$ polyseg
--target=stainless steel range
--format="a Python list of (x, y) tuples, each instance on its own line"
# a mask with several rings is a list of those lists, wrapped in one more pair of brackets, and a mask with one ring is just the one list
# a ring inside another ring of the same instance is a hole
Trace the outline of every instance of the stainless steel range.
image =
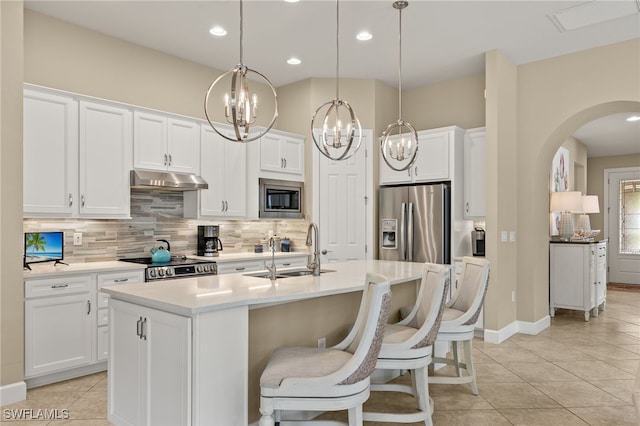
[(181, 278), (192, 276), (209, 275), (217, 275), (217, 266), (215, 262), (187, 258), (186, 256), (173, 256), (169, 262), (157, 263), (153, 263), (151, 257), (135, 258), (130, 258), (120, 259), (120, 261), (142, 264), (147, 265), (145, 272), (145, 282), (161, 280)]

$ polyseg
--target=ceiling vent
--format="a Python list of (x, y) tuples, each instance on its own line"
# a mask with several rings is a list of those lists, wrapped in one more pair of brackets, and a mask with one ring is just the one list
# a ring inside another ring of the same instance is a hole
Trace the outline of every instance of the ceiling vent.
[(560, 32), (569, 31), (605, 22), (640, 13), (640, 0), (619, 0), (615, 1), (607, 0), (594, 0), (589, 2), (567, 8), (551, 14), (547, 15)]

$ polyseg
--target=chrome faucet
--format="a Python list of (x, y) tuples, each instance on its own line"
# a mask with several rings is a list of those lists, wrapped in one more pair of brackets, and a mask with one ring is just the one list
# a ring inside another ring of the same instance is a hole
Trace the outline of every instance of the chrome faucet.
[(318, 228), (315, 223), (311, 222), (308, 228), (306, 240), (306, 246), (311, 247), (312, 245), (312, 236), (311, 232), (313, 229), (313, 240), (314, 244), (313, 253), (313, 257), (307, 265), (308, 269), (312, 270), (312, 275), (316, 276), (320, 276), (320, 255), (318, 239)]
[(271, 253), (272, 261), (272, 262), (270, 266), (265, 264), (266, 269), (269, 271), (269, 277), (271, 281), (275, 281), (277, 273), (275, 261), (275, 252), (276, 250), (275, 241), (273, 237), (272, 236), (269, 240), (269, 245)]

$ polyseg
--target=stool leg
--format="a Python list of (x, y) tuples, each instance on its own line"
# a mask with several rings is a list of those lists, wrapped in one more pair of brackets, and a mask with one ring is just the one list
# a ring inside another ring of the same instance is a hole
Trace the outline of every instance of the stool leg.
[(471, 377), (471, 387), (473, 395), (478, 395), (478, 389), (476, 381), (476, 374), (473, 362), (472, 347), (472, 340), (468, 340), (463, 343), (464, 347), (466, 368), (468, 373)]
[(415, 378), (417, 394), (416, 395), (419, 410), (426, 413), (425, 422), (425, 426), (432, 426), (431, 411), (428, 389), (428, 373), (426, 368), (419, 368), (413, 371)]
[(259, 426), (275, 426), (273, 414), (274, 416), (274, 411), (272, 407), (263, 407), (263, 403), (262, 405), (261, 403), (260, 412), (262, 415), (259, 422)]
[(459, 341), (453, 341), (452, 344), (453, 357), (454, 361), (455, 371), (457, 377), (461, 377), (460, 364), (460, 348), (458, 342)]
[(363, 426), (363, 408), (361, 404), (360, 404), (355, 407), (349, 408), (348, 411), (348, 426)]

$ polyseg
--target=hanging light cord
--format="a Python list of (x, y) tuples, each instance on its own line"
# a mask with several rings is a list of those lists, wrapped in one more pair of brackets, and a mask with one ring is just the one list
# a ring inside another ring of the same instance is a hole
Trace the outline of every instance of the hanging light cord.
[(336, 100), (340, 99), (339, 98), (339, 0), (336, 0)]
[(239, 36), (240, 44), (240, 50), (239, 48), (240, 56), (240, 64), (243, 64), (243, 2), (244, 1), (240, 0), (240, 38)]
[(402, 6), (399, 10), (399, 54), (398, 52), (399, 62), (398, 70), (399, 78), (399, 121), (403, 120), (402, 119)]

